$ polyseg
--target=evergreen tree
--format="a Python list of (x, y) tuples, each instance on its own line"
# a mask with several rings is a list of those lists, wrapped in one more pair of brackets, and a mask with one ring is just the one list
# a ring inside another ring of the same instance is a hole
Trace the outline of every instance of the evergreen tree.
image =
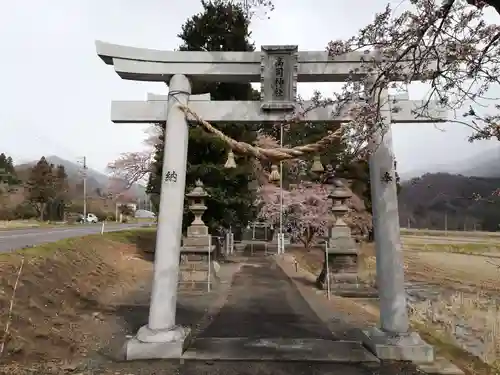
[(67, 174), (63, 165), (59, 165), (56, 167), (51, 167), (54, 169), (52, 171), (54, 188), (55, 192), (53, 197), (50, 202), (47, 206), (47, 210), (46, 215), (51, 220), (64, 220), (65, 216), (65, 212), (69, 187)]
[(3, 152), (0, 155), (0, 213), (1, 219), (5, 220), (9, 220), (15, 218), (13, 210), (9, 207), (10, 195), (14, 190), (15, 192), (16, 187), (20, 182), (18, 178), (14, 167), (12, 158), (6, 156)]
[[(189, 147), (186, 186), (192, 186), (197, 179), (201, 179), (211, 196), (207, 201), (208, 210), (204, 216), (205, 221), (212, 231), (220, 227), (243, 227), (255, 217), (254, 194), (249, 185), (254, 178), (251, 164), (247, 157), (237, 158), (237, 169), (224, 169), (228, 149), (222, 141), (207, 133), (197, 126), (192, 126), (189, 133)], [(254, 51), (254, 46), (249, 40), (249, 20), (241, 6), (218, 0), (216, 1), (202, 1), (203, 11), (186, 21), (179, 36), (183, 42), (179, 49), (183, 51)], [(226, 83), (207, 83), (195, 81), (192, 85), (192, 94), (211, 93), (211, 100), (258, 100), (260, 95), (252, 89), (250, 84)], [(155, 161), (148, 185), (148, 191), (152, 196), (153, 205), (157, 211), (159, 200), (163, 155), (164, 129), (156, 148)], [(251, 143), (256, 139), (256, 127), (239, 124), (217, 125), (224, 133), (239, 140)], [(185, 205), (184, 228), (193, 220), (188, 214), (187, 205)]]
[(40, 220), (44, 220), (44, 216), (47, 208), (47, 204), (51, 202), (56, 195), (55, 181), (53, 171), (53, 165), (48, 163), (45, 157), (42, 157), (31, 170), (27, 185), (28, 189), (28, 200), (36, 210), (39, 216)]
[[(16, 172), (14, 167), (12, 158), (7, 156), (3, 153), (0, 153), (0, 192), (7, 190), (11, 186), (18, 184), (19, 182)], [(5, 185), (7, 188), (6, 190)], [(1, 187), (4, 186), (4, 188)]]
[(68, 181), (68, 176), (63, 165), (58, 165), (53, 172), (55, 188), (57, 196), (61, 198), (65, 198), (65, 196), (67, 193), (69, 188)]

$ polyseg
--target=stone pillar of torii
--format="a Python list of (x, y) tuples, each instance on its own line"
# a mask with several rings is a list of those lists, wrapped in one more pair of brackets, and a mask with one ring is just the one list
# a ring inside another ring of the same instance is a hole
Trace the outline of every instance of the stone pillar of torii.
[[(112, 65), (120, 77), (128, 80), (165, 82), (169, 87), (169, 95), (148, 95), (147, 101), (116, 101), (112, 103), (111, 118), (114, 123), (166, 123), (163, 169), (154, 269), (154, 277), (148, 324), (140, 329), (135, 337), (126, 343), (126, 359), (149, 358), (179, 358), (189, 329), (176, 325), (175, 318), (188, 143), (188, 122), (197, 120), (182, 110), (182, 104), (204, 120), (213, 123), (278, 123), (297, 112), (299, 104), (296, 100), (297, 82), (342, 82), (349, 78), (360, 79), (374, 73), (365, 68), (367, 60), (376, 54), (350, 53), (336, 57), (329, 56), (327, 52), (299, 52), (296, 45), (276, 46), (263, 46), (261, 52), (228, 52), (162, 51), (122, 46), (96, 41), (97, 53), (107, 65)], [(434, 359), (434, 350), (414, 332), (410, 332), (404, 285), (404, 272), (401, 245), (391, 129), (390, 123), (432, 123), (446, 120), (446, 112), (432, 102), (428, 104), (425, 118), (416, 115), (415, 111), (422, 107), (423, 102), (389, 97), (386, 90), (382, 90), (381, 114), (387, 124), (377, 131), (371, 140), (373, 149), (370, 159), (370, 176), (376, 245), (377, 285), (380, 296), (380, 327), (360, 332), (360, 338), (380, 359), (409, 360), (428, 362)], [(191, 95), (191, 80), (219, 82), (261, 82), (261, 101), (211, 101), (208, 94)], [(333, 106), (317, 107), (308, 102), (300, 104), (301, 108), (313, 108), (302, 115), (300, 121), (338, 124), (352, 120), (348, 106), (332, 118)], [(404, 70), (405, 60), (399, 63)]]

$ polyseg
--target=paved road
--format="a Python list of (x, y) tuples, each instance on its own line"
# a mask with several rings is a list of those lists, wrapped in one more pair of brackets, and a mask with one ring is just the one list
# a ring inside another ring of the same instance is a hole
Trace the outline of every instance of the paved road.
[[(102, 225), (80, 225), (82, 226), (54, 228), (35, 228), (0, 231), (0, 252), (6, 252), (30, 246), (57, 241), (62, 239), (87, 235), (100, 233)], [(142, 227), (145, 224), (121, 224), (109, 223), (104, 226), (105, 232), (109, 232), (118, 231)]]

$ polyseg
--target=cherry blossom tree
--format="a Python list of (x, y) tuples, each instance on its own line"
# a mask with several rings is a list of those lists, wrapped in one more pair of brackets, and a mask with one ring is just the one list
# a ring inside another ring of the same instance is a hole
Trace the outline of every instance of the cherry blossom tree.
[(146, 131), (147, 137), (143, 142), (146, 147), (144, 151), (122, 153), (116, 160), (108, 164), (107, 168), (112, 177), (124, 181), (121, 185), (121, 189), (126, 190), (130, 188), (135, 183), (143, 180), (148, 176), (151, 171), (151, 167), (154, 157), (154, 146), (157, 144), (160, 133), (157, 126), (151, 126)]
[[(398, 3), (394, 8), (389, 4), (373, 17), (373, 21), (347, 40), (332, 40), (326, 48), (333, 58), (354, 51), (371, 52), (345, 82), (343, 88), (328, 99), (317, 97), (315, 105), (335, 104), (336, 111), (343, 111), (348, 102), (356, 120), (350, 124), (346, 133), (355, 158), (368, 158), (370, 150), (366, 149), (367, 141), (383, 122), (378, 108), (383, 105), (381, 91), (387, 88), (406, 91), (410, 83), (423, 82), (429, 88), (423, 106), (417, 110), (419, 116), (430, 117), (429, 104), (431, 100), (436, 100), (449, 111), (451, 121), (470, 127), (473, 131), (469, 140), (496, 138), (500, 141), (500, 106), (494, 102), (497, 98), (493, 91), (499, 87), (500, 57), (500, 26), (497, 19), (500, 14), (500, 0), (406, 0)], [(271, 0), (244, 0), (244, 4), (251, 10), (265, 9), (271, 12), (274, 8)], [(371, 72), (370, 76), (366, 76), (361, 72)], [(353, 100), (358, 101), (358, 105), (353, 107)], [(360, 99), (375, 98), (369, 102)], [(393, 81), (397, 77), (399, 84)]]
[[(303, 243), (305, 248), (309, 248), (319, 236), (323, 236), (327, 234), (327, 230), (334, 223), (334, 218), (330, 211), (331, 206), (331, 202), (328, 198), (328, 189), (324, 185), (302, 182), (295, 188), (283, 191), (283, 207), (284, 227), (286, 231), (290, 233), (292, 241), (299, 241)], [(260, 186), (258, 203), (262, 205), (259, 214), (261, 218), (274, 225), (279, 225), (280, 211), (280, 188), (270, 183)]]
[[(355, 121), (350, 124), (346, 136), (354, 151), (355, 156), (366, 159), (369, 155), (366, 142), (382, 123), (379, 110), (381, 104), (381, 91), (385, 89), (406, 91), (411, 83), (423, 81), (428, 90), (423, 106), (417, 111), (420, 116), (429, 117), (429, 102), (435, 100), (449, 111), (449, 120), (470, 127), (473, 131), (470, 140), (495, 138), (500, 141), (500, 105), (496, 104), (500, 69), (500, 26), (497, 19), (500, 14), (500, 0), (409, 0), (400, 2), (395, 9), (389, 5), (379, 13), (374, 15), (373, 21), (348, 40), (333, 40), (326, 48), (333, 58), (349, 52), (359, 51), (370, 52), (360, 66), (344, 83), (342, 90), (329, 99), (318, 98), (316, 105), (336, 104), (336, 111), (342, 111), (346, 104), (358, 100), (358, 104), (355, 108)], [(359, 73), (371, 72), (370, 78)], [(393, 83), (396, 77), (400, 83)]]
[[(358, 81), (353, 79), (357, 72), (353, 72), (353, 77), (345, 82), (344, 89), (334, 99), (341, 105), (368, 88), (368, 95), (376, 97), (380, 90), (386, 88), (405, 88), (410, 83), (424, 79), (429, 88), (424, 106), (418, 110), (420, 115), (429, 117), (428, 108), (429, 100), (435, 100), (455, 114), (450, 120), (469, 126), (474, 131), (470, 141), (495, 137), (500, 141), (499, 114), (499, 106), (491, 102), (495, 99), (491, 89), (498, 88), (500, 67), (499, 51), (500, 27), (497, 22), (500, 11), (500, 0), (411, 0), (400, 4), (404, 10), (394, 9), (389, 5), (380, 13), (376, 14), (372, 23), (361, 29), (358, 34), (347, 40), (337, 40), (330, 42), (327, 48), (331, 55), (335, 56), (354, 51), (380, 51), (379, 56), (375, 58), (367, 58), (360, 70), (369, 69), (374, 75), (369, 83), (365, 77)], [(400, 85), (392, 82), (395, 76), (401, 81)]]
[(106, 189), (109, 198), (111, 199), (129, 203), (135, 202), (137, 198), (132, 193), (129, 189), (129, 186), (127, 185), (127, 181), (121, 178), (111, 177), (108, 182)]

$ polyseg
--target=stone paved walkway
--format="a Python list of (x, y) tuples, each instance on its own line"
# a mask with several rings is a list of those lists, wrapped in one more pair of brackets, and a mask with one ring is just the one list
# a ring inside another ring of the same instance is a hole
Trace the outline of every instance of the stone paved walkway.
[[(234, 276), (230, 288), (221, 288), (226, 298), (220, 309), (213, 311), (213, 316), (196, 335), (191, 348), (196, 346), (197, 340), (232, 340), (240, 338), (254, 340), (281, 339), (291, 343), (295, 339), (322, 339), (326, 342), (337, 342), (335, 337), (304, 299), (291, 279), (269, 257), (252, 258), (244, 264)], [(323, 363), (304, 360), (299, 362), (259, 361), (240, 360), (236, 361), (223, 361), (205, 360), (202, 355), (199, 360), (169, 361), (148, 361), (120, 362), (110, 361), (94, 368), (89, 374), (156, 375), (168, 374), (195, 375), (215, 374), (222, 375), (265, 375), (270, 374), (305, 375), (327, 374), (336, 375), (365, 375), (372, 374), (383, 375), (416, 374), (410, 366), (369, 362), (361, 363)]]
[(214, 320), (199, 337), (236, 337), (259, 338), (301, 338), (334, 339), (332, 334), (312, 310), (280, 267), (272, 266), (272, 260), (264, 258), (256, 259), (252, 263), (243, 266), (235, 276), (226, 302)]

